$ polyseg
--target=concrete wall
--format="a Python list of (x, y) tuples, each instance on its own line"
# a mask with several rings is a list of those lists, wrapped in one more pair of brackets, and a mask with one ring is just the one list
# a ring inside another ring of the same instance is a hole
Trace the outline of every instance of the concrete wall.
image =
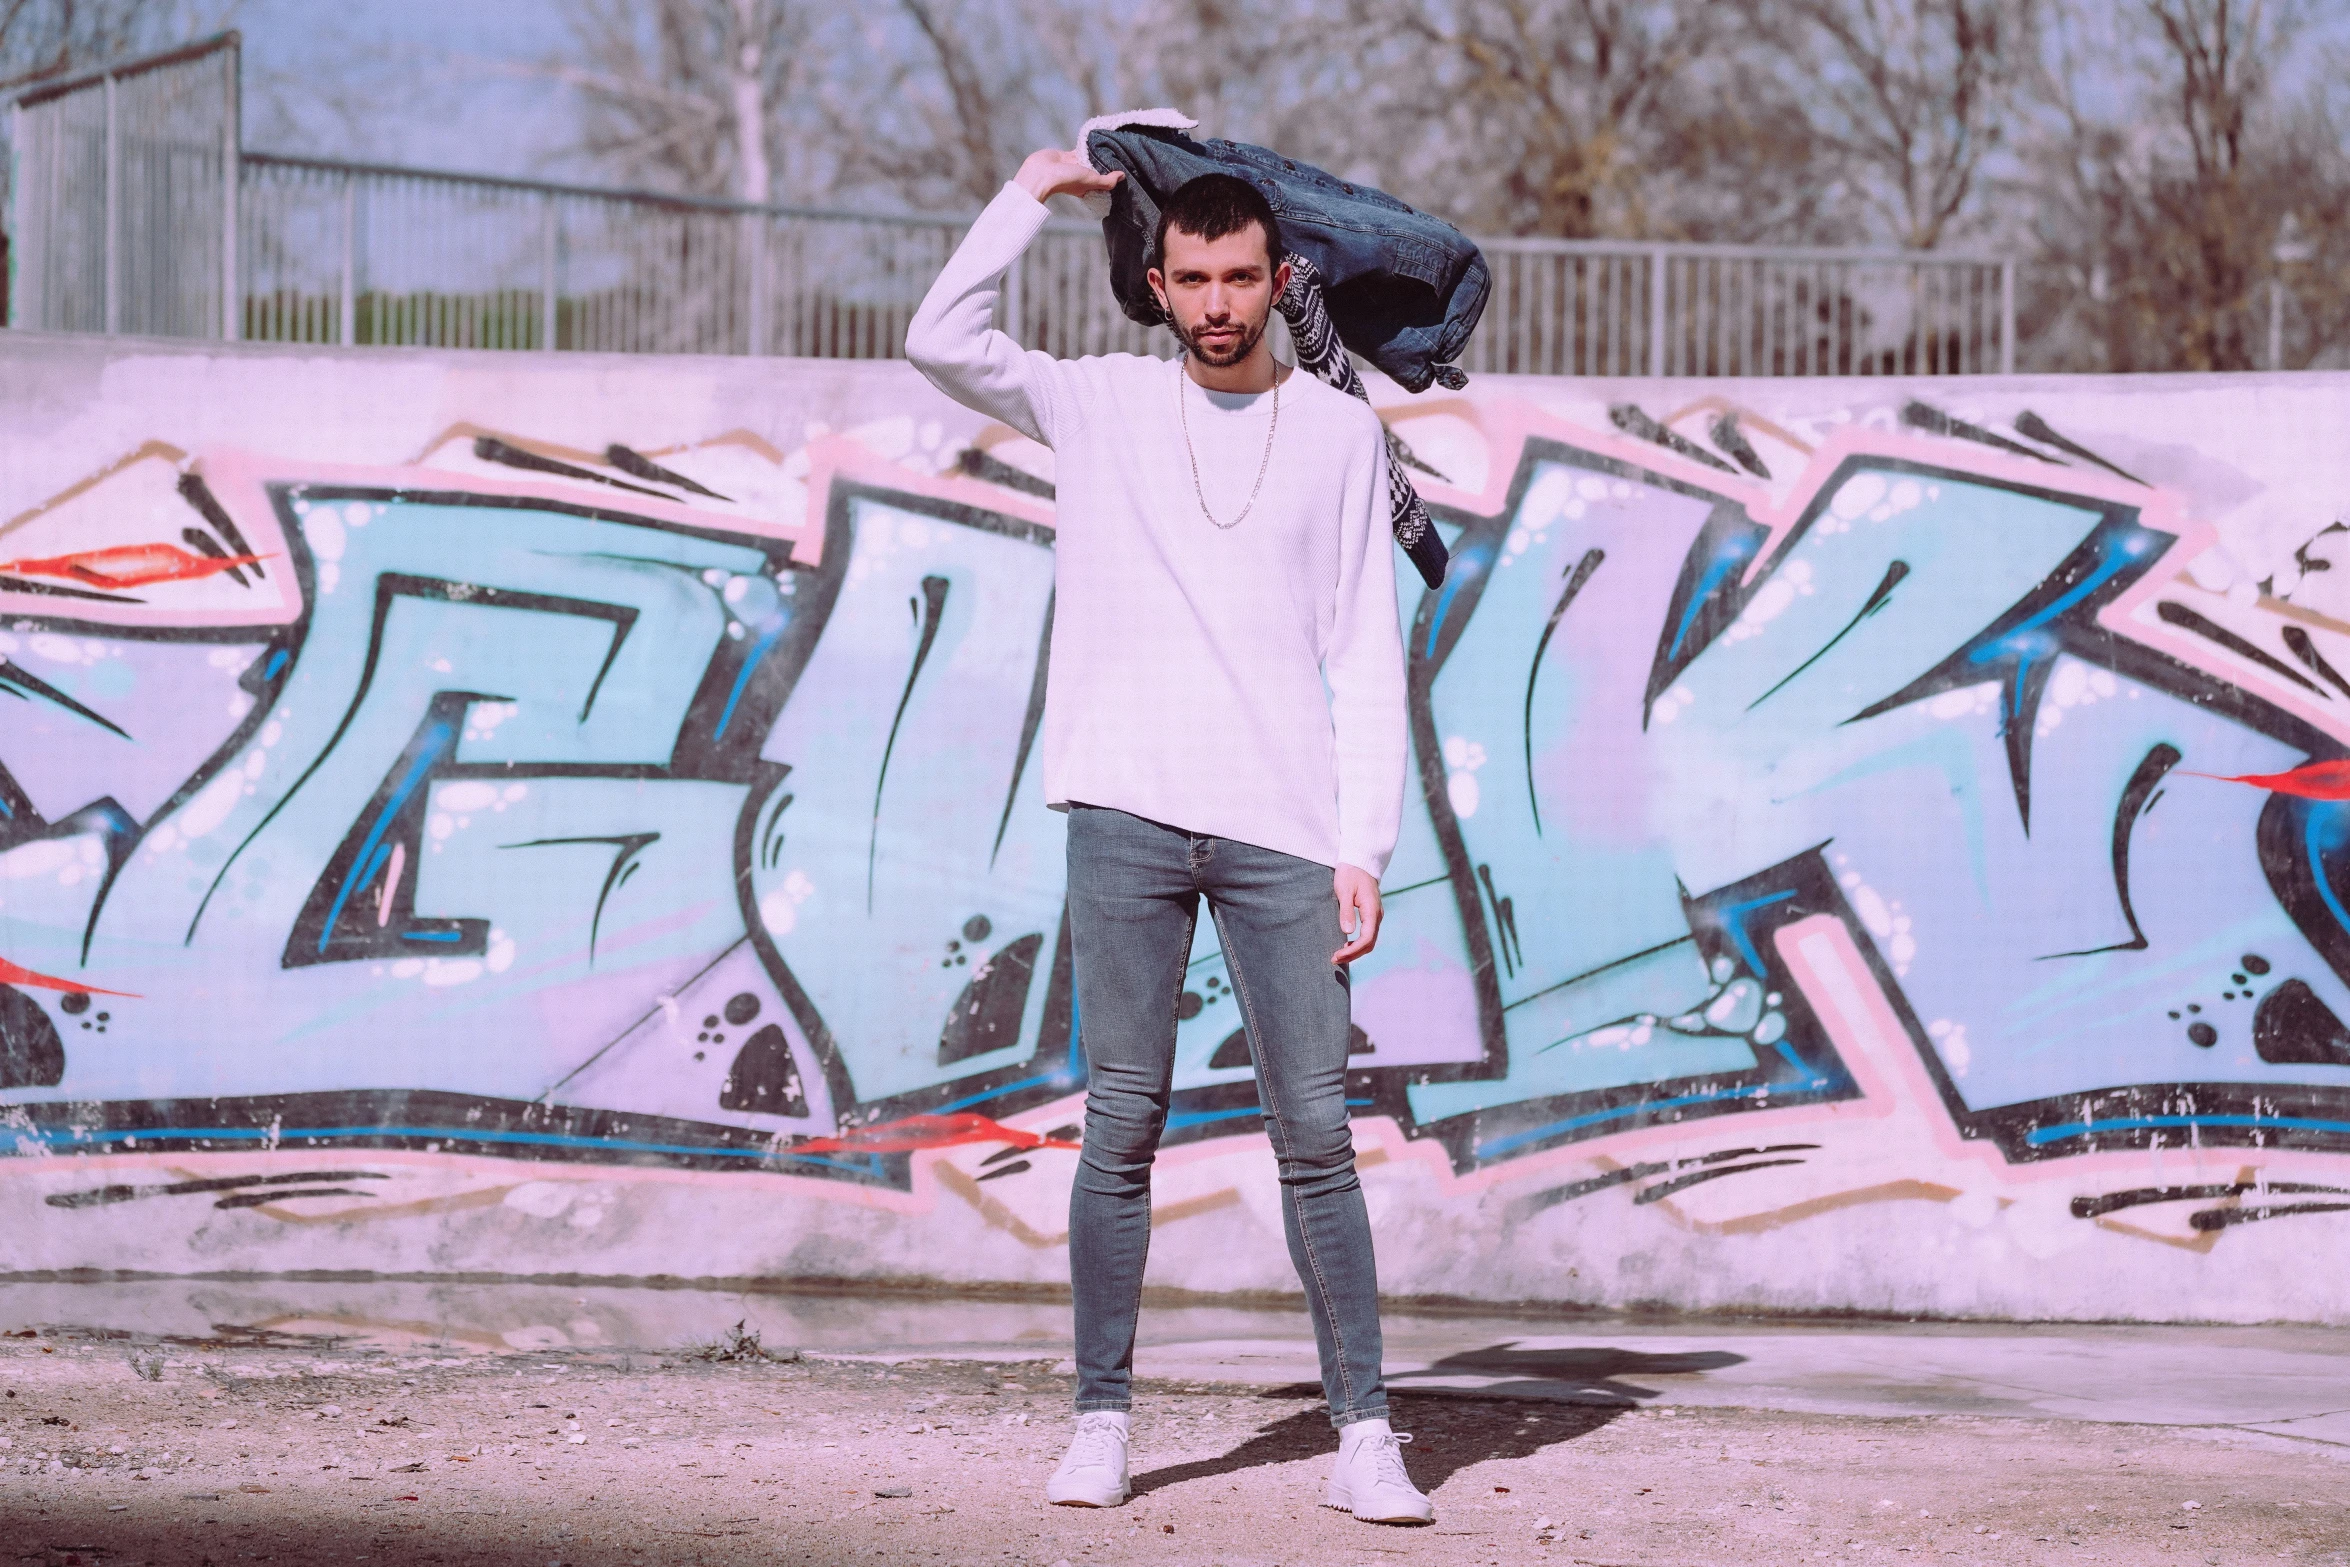
[[(212, 348), (0, 335), (0, 1150), (0, 1269), (834, 1277), (1047, 1285), (1059, 1278), (1081, 1059), (1069, 1001), (1060, 818), (1043, 809), (1032, 744), (1052, 586), (1050, 454), (960, 411), (897, 365)], [(1357, 969), (1357, 1129), (1389, 1292), (1498, 1301), (2079, 1318), (2345, 1321), (2350, 1299), (2350, 536), (2340, 527), (2350, 380), (2280, 377), (1676, 384), (1480, 380), (1466, 396), (1385, 399), (1457, 552), (1442, 591), (1405, 590), (1417, 762), (1381, 949)], [(1294, 1290), (1234, 1005), (1205, 922), (1181, 1024), (1174, 1130), (1160, 1168), (1153, 1283), (1203, 1291)]]

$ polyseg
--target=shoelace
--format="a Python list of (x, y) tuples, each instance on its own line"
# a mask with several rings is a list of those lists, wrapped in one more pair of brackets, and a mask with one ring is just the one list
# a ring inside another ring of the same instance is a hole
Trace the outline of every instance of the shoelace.
[(1115, 1467), (1119, 1452), (1123, 1445), (1115, 1422), (1080, 1419), (1077, 1425), (1071, 1448), (1065, 1462), (1067, 1467)]
[(1413, 1440), (1410, 1433), (1390, 1433), (1386, 1435), (1366, 1437), (1363, 1444), (1371, 1450), (1368, 1455), (1375, 1472), (1375, 1484), (1397, 1484), (1413, 1490), (1401, 1457), (1400, 1446)]

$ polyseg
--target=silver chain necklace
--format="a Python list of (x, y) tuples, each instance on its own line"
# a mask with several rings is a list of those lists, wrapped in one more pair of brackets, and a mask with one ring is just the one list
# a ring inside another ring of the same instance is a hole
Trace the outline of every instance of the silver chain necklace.
[(1191, 382), (1187, 372), (1178, 361), (1177, 392), (1179, 423), (1182, 429), (1191, 466), (1197, 500), (1203, 517), (1218, 529), (1228, 531), (1245, 520), (1258, 496), (1267, 471), (1278, 421), (1280, 376), (1277, 365), (1272, 390), (1271, 412), (1263, 456), (1248, 501), (1231, 523), (1218, 522), (1206, 502), (1195, 449), (1188, 431), (1186, 386)]

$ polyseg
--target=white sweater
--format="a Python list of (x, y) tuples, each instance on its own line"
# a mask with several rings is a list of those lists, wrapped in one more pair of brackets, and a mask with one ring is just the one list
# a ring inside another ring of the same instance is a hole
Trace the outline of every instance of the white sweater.
[[(998, 279), (1047, 220), (1044, 206), (1010, 184), (985, 209), (924, 299), (907, 335), (907, 356), (942, 392), (1054, 449), (1057, 496), (1056, 599), (1041, 750), (1047, 804), (1108, 806), (1179, 828), (1381, 875), (1398, 838), (1406, 759), (1405, 674), (1387, 509), (1387, 459), (1380, 421), (1368, 406), (1302, 373), (1282, 382), (1269, 462), (1264, 458), (1274, 396), (1209, 395), (1178, 362), (1122, 354), (1061, 361), (991, 329)], [(1262, 464), (1263, 489), (1243, 520), (1226, 530), (1206, 520), (1194, 483), (1193, 451), (1209, 511), (1223, 524), (1240, 515)], [(1177, 421), (1180, 392), (1192, 446)]]

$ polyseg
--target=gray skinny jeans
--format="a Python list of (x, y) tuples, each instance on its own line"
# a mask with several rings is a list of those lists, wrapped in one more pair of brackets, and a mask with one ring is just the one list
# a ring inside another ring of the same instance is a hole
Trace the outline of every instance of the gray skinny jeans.
[(1350, 1020), (1348, 975), (1329, 961), (1342, 942), (1330, 866), (1232, 840), (1196, 834), (1108, 808), (1072, 805), (1068, 827), (1068, 891), (1079, 1031), (1089, 1070), (1083, 1149), (1071, 1196), (1070, 1249), (1080, 1412), (1130, 1407), (1132, 1357), (1151, 1227), (1150, 1173), (1169, 1110), (1177, 1018), (1199, 905), (1203, 895), (1216, 925), (1256, 1067), (1264, 1121), (1277, 1159), (1286, 1236), (1314, 1326), (1332, 1421), (1335, 1426), (1388, 1416), (1372, 1233), (1356, 1170), (1344, 1090)]

